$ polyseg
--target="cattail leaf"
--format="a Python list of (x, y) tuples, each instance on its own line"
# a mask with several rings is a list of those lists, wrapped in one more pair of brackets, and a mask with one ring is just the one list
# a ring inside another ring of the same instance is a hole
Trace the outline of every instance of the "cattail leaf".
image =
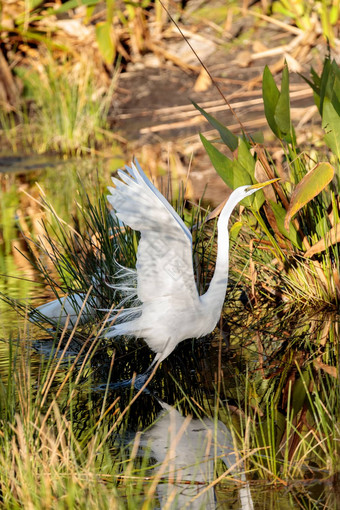
[(317, 164), (308, 174), (306, 174), (296, 187), (292, 195), (289, 207), (287, 211), (284, 223), (284, 227), (288, 230), (291, 219), (299, 210), (316, 196), (327, 186), (334, 176), (334, 168), (327, 162)]

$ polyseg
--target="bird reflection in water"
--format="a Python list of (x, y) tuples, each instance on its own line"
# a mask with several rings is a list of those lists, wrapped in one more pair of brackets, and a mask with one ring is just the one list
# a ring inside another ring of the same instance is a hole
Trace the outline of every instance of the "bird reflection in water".
[(151, 447), (151, 455), (160, 464), (154, 476), (161, 478), (167, 478), (169, 483), (157, 483), (157, 495), (159, 499), (161, 508), (169, 508), (173, 510), (186, 508), (191, 510), (206, 509), (215, 509), (217, 505), (214, 485), (210, 484), (214, 481), (215, 461), (219, 457), (231, 475), (242, 481), (242, 487), (238, 490), (239, 500), (239, 507), (243, 510), (254, 510), (253, 502), (249, 486), (244, 473), (243, 464), (239, 453), (235, 448), (235, 443), (229, 430), (220, 420), (213, 420), (209, 418), (198, 419), (183, 416), (175, 408), (160, 401), (162, 409), (155, 424), (143, 434), (142, 445)]

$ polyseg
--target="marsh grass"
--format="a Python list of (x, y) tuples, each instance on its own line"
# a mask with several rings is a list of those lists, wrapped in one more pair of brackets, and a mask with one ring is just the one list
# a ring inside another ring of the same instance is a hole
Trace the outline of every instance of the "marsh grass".
[(34, 69), (29, 69), (17, 67), (16, 71), (24, 85), (24, 96), (21, 104), (15, 112), (9, 112), (1, 111), (0, 120), (2, 130), (12, 150), (16, 151), (17, 147), (22, 145), (26, 148), (41, 153), (52, 151), (76, 156), (95, 153), (96, 147), (108, 142), (104, 135), (108, 132), (107, 118), (113, 95), (117, 76), (115, 72), (107, 89), (97, 87), (94, 70), (87, 60), (81, 59), (73, 66), (66, 61), (59, 65), (48, 55), (44, 64), (38, 66)]
[[(235, 363), (224, 359), (222, 365), (224, 374), (229, 363), (233, 375), (216, 374), (216, 386), (207, 387), (204, 383), (205, 372), (197, 366), (197, 356), (188, 356), (179, 380), (176, 371), (168, 371), (170, 384), (154, 375), (146, 393), (128, 388), (115, 388), (111, 385), (119, 372), (119, 356), (113, 356), (101, 377), (96, 376), (96, 367), (104, 357), (98, 339), (85, 345), (82, 353), (72, 354), (56, 334), (54, 349), (40, 359), (39, 367), (32, 363), (31, 325), (26, 323), (19, 341), (9, 340), (8, 372), (0, 380), (1, 401), (0, 406), (0, 481), (3, 508), (68, 508), (73, 506), (91, 508), (156, 508), (158, 495), (162, 494), (162, 505), (175, 504), (175, 487), (184, 483), (195, 488), (195, 482), (181, 478), (180, 472), (174, 471), (172, 457), (168, 455), (161, 460), (154, 457), (152, 442), (142, 440), (144, 433), (156, 426), (161, 418), (159, 400), (165, 399), (175, 402), (183, 417), (183, 434), (190, 425), (190, 415), (203, 425), (202, 419), (210, 416), (217, 430), (221, 421), (230, 431), (234, 450), (239, 456), (235, 463), (242, 462), (255, 502), (263, 486), (274, 483), (294, 495), (295, 486), (287, 490), (287, 482), (323, 481), (338, 472), (339, 436), (339, 388), (331, 375), (313, 369), (311, 364), (295, 369), (295, 380), (290, 373), (281, 373), (281, 383), (275, 378), (268, 379), (266, 385), (253, 360), (235, 377)], [(218, 488), (219, 498), (234, 500), (242, 484), (239, 476), (223, 466), (218, 452), (214, 460), (214, 477), (205, 485), (197, 484), (197, 490)], [(179, 429), (172, 429), (170, 419), (168, 433), (173, 438), (168, 451), (176, 451)], [(196, 381), (187, 381), (190, 365), (196, 367)], [(314, 501), (308, 490), (305, 498)], [(203, 467), (199, 462), (193, 472)], [(216, 443), (222, 445), (220, 436)]]
[[(25, 339), (21, 338), (20, 345), (10, 341), (11, 351), (8, 374), (1, 381), (0, 433), (1, 454), (0, 482), (3, 508), (68, 508), (73, 506), (91, 508), (155, 508), (156, 487), (173, 482), (174, 473), (168, 456), (160, 463), (151, 462), (150, 447), (140, 443), (140, 433), (126, 434), (130, 429), (130, 414), (132, 403), (142, 396), (142, 391), (137, 392), (127, 389), (126, 396), (111, 391), (109, 386), (110, 373), (115, 366), (112, 360), (105, 389), (101, 394), (100, 398), (96, 400), (97, 391), (89, 371), (91, 356), (87, 356), (88, 362), (79, 364), (76, 359), (61, 371), (59, 362), (67, 352), (68, 346), (52, 351), (48, 359), (43, 360), (39, 370), (33, 369), (30, 362), (31, 356), (30, 342), (25, 346)], [(158, 399), (149, 395), (150, 411)], [(181, 432), (185, 433), (190, 418)], [(195, 405), (191, 404), (191, 410), (195, 415)], [(175, 448), (176, 437), (169, 451)], [(169, 504), (173, 497), (169, 492)], [(224, 479), (231, 476), (226, 473)], [(163, 495), (163, 504), (167, 503)]]
[[(165, 484), (179, 479), (168, 457), (156, 462), (152, 455), (152, 445), (145, 449), (136, 433), (154, 425), (159, 413), (159, 399), (178, 405), (185, 418), (189, 413), (198, 419), (208, 416), (221, 421), (231, 432), (235, 451), (239, 451), (247, 478), (263, 484), (274, 483), (286, 487), (289, 480), (300, 481), (327, 478), (336, 473), (339, 436), (339, 392), (336, 378), (338, 366), (338, 321), (336, 317), (322, 323), (317, 316), (307, 320), (287, 309), (267, 306), (261, 310), (261, 299), (252, 294), (251, 266), (247, 257), (253, 230), (248, 226), (235, 239), (231, 251), (231, 289), (226, 306), (225, 333), (209, 339), (183, 342), (170, 359), (164, 361), (148, 385), (146, 392), (134, 390), (122, 383), (150, 365), (151, 352), (139, 342), (105, 341), (107, 311), (97, 310), (96, 317), (84, 325), (77, 324), (70, 329), (47, 325), (43, 316), (36, 317), (34, 326), (26, 320), (18, 343), (10, 341), (9, 374), (1, 380), (2, 424), (0, 439), (3, 443), (0, 477), (6, 507), (21, 507), (47, 508), (59, 500), (60, 509), (69, 506), (115, 508), (155, 508), (157, 495)], [(105, 198), (99, 194), (92, 200), (83, 191), (78, 201), (78, 222), (73, 226), (64, 221), (44, 198), (41, 203), (46, 213), (43, 234), (30, 240), (35, 248), (29, 259), (52, 297), (81, 291), (100, 300), (102, 309), (110, 308), (122, 298), (110, 288), (117, 271), (116, 262), (134, 268), (138, 235), (120, 224), (108, 211)], [(208, 284), (215, 256), (215, 223), (205, 223), (207, 212), (200, 207), (183, 210), (183, 201), (180, 197), (178, 209), (193, 228), (195, 270), (202, 289)], [(38, 345), (26, 339), (36, 337), (37, 325), (49, 339), (51, 347), (39, 352), (39, 369), (31, 367), (32, 348)], [(221, 466), (220, 459), (216, 457), (215, 464), (220, 466), (206, 487), (217, 487), (226, 493), (233, 474)], [(27, 304), (16, 300), (6, 300), (27, 318)], [(163, 503), (173, 504), (174, 492), (170, 490)], [(240, 288), (248, 294), (245, 302), (239, 299)], [(239, 280), (248, 274), (248, 283), (241, 286)], [(207, 356), (208, 343), (212, 351), (211, 357)], [(230, 346), (228, 351), (224, 346), (225, 339)]]

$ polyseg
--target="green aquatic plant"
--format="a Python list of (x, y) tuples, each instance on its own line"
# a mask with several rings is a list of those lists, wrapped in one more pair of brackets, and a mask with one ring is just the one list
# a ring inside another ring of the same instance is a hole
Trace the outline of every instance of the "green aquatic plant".
[(88, 153), (102, 136), (102, 132), (107, 128), (107, 120), (108, 110), (112, 100), (112, 96), (115, 85), (115, 78), (112, 79), (111, 84), (107, 91), (98, 91), (95, 85), (93, 69), (86, 60), (80, 60), (75, 67), (69, 68), (66, 61), (63, 66), (55, 64), (50, 57), (47, 64), (34, 71), (19, 67), (15, 70), (22, 80), (25, 87), (24, 92), (25, 100), (30, 102), (30, 132), (29, 137), (38, 152), (45, 152), (51, 150), (59, 152), (75, 154)]
[[(291, 297), (298, 303), (328, 306), (337, 305), (340, 297), (339, 279), (340, 275), (338, 233), (339, 220), (338, 209), (339, 197), (337, 184), (340, 178), (337, 151), (336, 136), (339, 114), (337, 110), (338, 100), (332, 86), (338, 78), (338, 67), (326, 59), (321, 79), (314, 73), (314, 89), (326, 132), (325, 141), (334, 152), (329, 161), (311, 155), (297, 146), (295, 131), (290, 118), (289, 91), (289, 75), (287, 66), (283, 71), (281, 91), (277, 86), (270, 71), (266, 66), (263, 76), (263, 95), (265, 115), (269, 126), (280, 143), (288, 176), (275, 185), (275, 194), (259, 194), (255, 200), (246, 204), (260, 226), (265, 237), (257, 243), (257, 249), (254, 258), (248, 254), (258, 265), (258, 273), (267, 289), (274, 295), (279, 292), (286, 301)], [(243, 130), (243, 136), (235, 136), (229, 129), (199, 107), (195, 105), (217, 131), (220, 138), (213, 143), (201, 135), (202, 142), (215, 169), (225, 182), (233, 189), (248, 179), (254, 180), (260, 176), (271, 178), (281, 176), (264, 144), (257, 143)], [(241, 220), (256, 230), (256, 226), (250, 216), (245, 214)], [(231, 158), (218, 149), (217, 144), (223, 144), (232, 154)], [(267, 271), (269, 270), (272, 278), (272, 284), (268, 284)], [(271, 261), (275, 261), (276, 269), (271, 265)]]
[(335, 29), (339, 16), (339, 8), (340, 10), (339, 0), (324, 0), (320, 2), (315, 0), (310, 0), (306, 1), (300, 0), (294, 0), (291, 2), (287, 0), (276, 0), (272, 6), (273, 13), (279, 13), (292, 20), (295, 25), (305, 32), (316, 32), (316, 27), (319, 25), (325, 39), (333, 46), (335, 45)]

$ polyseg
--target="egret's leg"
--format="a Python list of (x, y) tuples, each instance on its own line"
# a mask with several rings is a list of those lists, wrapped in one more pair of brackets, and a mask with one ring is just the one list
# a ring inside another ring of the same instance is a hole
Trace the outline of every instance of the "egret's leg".
[[(141, 374), (137, 374), (136, 377), (128, 380), (120, 381), (116, 383), (111, 383), (110, 386), (111, 389), (120, 388), (130, 386), (133, 384), (135, 388), (140, 389), (144, 384), (151, 374), (152, 371), (159, 360), (163, 361), (164, 350), (163, 353), (157, 353), (152, 363), (146, 371)], [(148, 392), (147, 388), (145, 391)], [(168, 355), (166, 354), (164, 357)]]
[(148, 368), (144, 373), (145, 374), (149, 374), (152, 370), (158, 361), (161, 357), (163, 353), (157, 353), (157, 354), (151, 364)]
[(156, 354), (156, 355), (152, 363), (146, 371), (145, 374), (147, 374), (153, 369), (156, 364), (161, 362), (168, 357), (170, 353), (174, 350), (174, 346), (171, 345), (171, 337), (169, 337), (166, 343), (162, 352)]

